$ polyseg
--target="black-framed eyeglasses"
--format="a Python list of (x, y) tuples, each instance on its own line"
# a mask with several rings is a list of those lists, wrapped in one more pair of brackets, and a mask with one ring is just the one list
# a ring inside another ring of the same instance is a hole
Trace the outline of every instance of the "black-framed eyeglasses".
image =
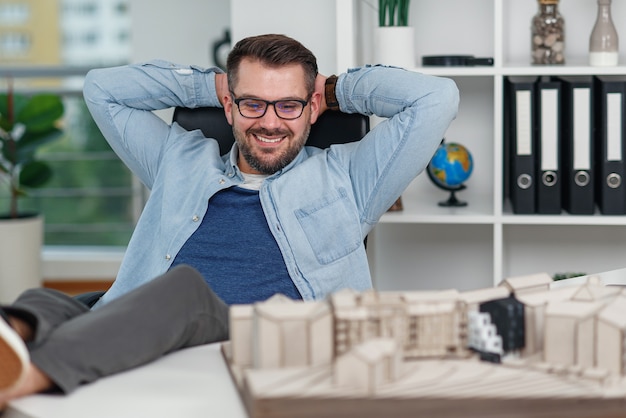
[(273, 106), (276, 114), (279, 118), (287, 120), (293, 120), (298, 118), (302, 115), (303, 111), (309, 100), (301, 100), (295, 99), (270, 101), (254, 98), (235, 98), (233, 93), (233, 102), (237, 105), (239, 112), (243, 117), (253, 119), (260, 118), (264, 116), (269, 106)]

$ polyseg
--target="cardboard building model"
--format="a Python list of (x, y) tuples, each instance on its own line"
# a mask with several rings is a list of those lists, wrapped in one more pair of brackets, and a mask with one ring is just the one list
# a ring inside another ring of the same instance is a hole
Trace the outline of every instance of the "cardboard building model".
[(525, 416), (578, 417), (626, 416), (626, 292), (620, 287), (606, 286), (595, 276), (580, 284), (551, 290), (547, 274), (507, 279), (494, 288), (461, 292), (454, 290), (413, 292), (340, 291), (323, 301), (306, 302), (277, 297), (261, 303), (231, 307), (231, 340), (223, 346), (224, 355), (251, 417), (320, 417), (434, 416), (453, 417)]

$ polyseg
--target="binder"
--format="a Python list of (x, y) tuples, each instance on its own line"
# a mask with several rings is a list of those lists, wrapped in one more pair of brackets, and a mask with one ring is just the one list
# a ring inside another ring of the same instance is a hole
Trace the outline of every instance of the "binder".
[(505, 77), (504, 82), (504, 112), (503, 116), (504, 128), (505, 168), (509, 168), (505, 173), (506, 182), (513, 212), (517, 214), (533, 214), (536, 210), (536, 173), (534, 147), (536, 142), (535, 138), (534, 121), (535, 83), (538, 77)]
[(596, 201), (601, 214), (618, 215), (626, 213), (626, 195), (624, 181), (625, 172), (624, 159), (624, 122), (626, 91), (626, 76), (594, 76), (595, 133), (597, 174), (596, 179)]
[(595, 212), (594, 189), (594, 135), (593, 76), (563, 76), (559, 78), (562, 88), (562, 99), (561, 103), (562, 119), (562, 167), (563, 207), (568, 213), (578, 215), (589, 215)]
[(561, 200), (561, 125), (561, 84), (558, 80), (542, 77), (537, 81), (536, 88), (535, 116), (536, 136), (535, 153), (536, 157), (536, 213), (543, 214), (560, 214), (562, 209)]

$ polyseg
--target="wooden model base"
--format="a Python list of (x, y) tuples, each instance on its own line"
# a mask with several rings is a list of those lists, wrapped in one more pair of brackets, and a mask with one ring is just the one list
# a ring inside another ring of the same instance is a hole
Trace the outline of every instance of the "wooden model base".
[(581, 418), (626, 417), (626, 382), (623, 378), (608, 381), (592, 375), (580, 376), (572, 370), (553, 371), (483, 362), (475, 358), (422, 360), (405, 363), (403, 378), (377, 389), (374, 394), (358, 393), (351, 389), (343, 389), (333, 384), (331, 366), (306, 367), (269, 370), (239, 369), (230, 362), (230, 343), (224, 343), (222, 351), (238, 390), (251, 418), (317, 418), (322, 417), (345, 418), (393, 417), (526, 418)]

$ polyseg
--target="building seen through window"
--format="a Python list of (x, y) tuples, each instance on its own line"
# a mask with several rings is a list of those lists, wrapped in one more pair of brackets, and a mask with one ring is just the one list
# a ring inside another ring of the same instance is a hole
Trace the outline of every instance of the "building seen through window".
[[(53, 166), (54, 178), (43, 188), (29, 191), (29, 195), (19, 203), (23, 209), (42, 212), (45, 217), (45, 245), (123, 245), (127, 243), (143, 203), (144, 189), (114, 154), (91, 119), (82, 97), (82, 77), (88, 68), (116, 65), (130, 61), (131, 45), (131, 25), (128, 0), (0, 0), (0, 92), (5, 93), (11, 84), (16, 93), (27, 94), (44, 91), (62, 95), (65, 107), (62, 127), (64, 134), (62, 139), (46, 146), (39, 155)], [(0, 215), (8, 211), (8, 197), (4, 187), (0, 187)]]

